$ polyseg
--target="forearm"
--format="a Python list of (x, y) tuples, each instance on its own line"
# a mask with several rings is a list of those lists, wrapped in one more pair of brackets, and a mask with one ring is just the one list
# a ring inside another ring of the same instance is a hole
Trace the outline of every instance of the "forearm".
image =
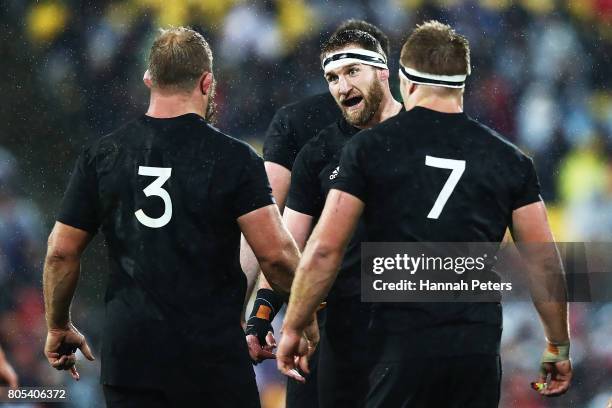
[[(284, 210), (291, 179), (291, 171), (276, 163), (266, 161), (264, 164), (266, 169), (267, 174), (275, 201), (278, 207), (280, 213), (282, 216)], [(264, 273), (260, 273), (261, 269), (259, 264), (253, 254), (253, 258), (258, 268), (259, 284), (259, 289), (274, 289), (268, 281)], [(297, 265), (297, 264), (291, 270), (292, 276)], [(288, 289), (284, 296), (288, 295), (289, 291)]]
[(299, 331), (304, 330), (311, 321), (314, 314), (320, 304), (324, 299), (332, 286), (338, 271), (342, 257), (342, 252), (315, 253), (316, 252), (312, 254), (304, 253), (304, 260), (297, 270), (284, 323), (285, 327)]
[(45, 307), (45, 314), (48, 328), (66, 328), (70, 321), (70, 306), (78, 281), (80, 269), (80, 259), (73, 257), (68, 257), (55, 254), (49, 254), (45, 261), (43, 276), (43, 287)]
[(295, 244), (291, 240), (279, 254), (278, 258), (272, 261), (263, 260), (260, 263), (263, 274), (267, 282), (272, 289), (287, 300), (291, 289), (295, 271), (299, 265), (300, 254)]
[(241, 235), (240, 260), (241, 268), (247, 280), (247, 287), (241, 315), (241, 325), (244, 327), (246, 323), (245, 318), (246, 307), (251, 297), (260, 273), (260, 267), (255, 255), (243, 235)]
[(534, 305), (540, 317), (547, 340), (552, 343), (557, 344), (567, 343), (569, 339), (568, 310), (566, 302), (543, 302), (535, 301)]
[[(288, 208), (284, 215), (284, 222), (290, 234), (293, 238), (294, 243), (298, 246), (299, 251), (303, 251), (304, 249), (307, 238), (310, 233), (312, 222), (312, 218), (311, 216), (298, 213)], [(263, 273), (260, 278), (259, 285), (259, 289), (274, 289), (266, 277)], [(291, 273), (294, 274), (295, 269), (297, 268), (297, 264), (292, 267)], [(294, 251), (293, 244), (291, 250)], [(289, 246), (289, 243), (285, 244)]]
[(551, 343), (565, 343), (569, 341), (567, 289), (563, 267), (554, 242), (542, 245), (535, 245), (535, 248), (530, 248), (530, 252), (534, 252), (532, 266), (529, 279), (529, 285), (534, 305), (540, 317), (546, 337)]

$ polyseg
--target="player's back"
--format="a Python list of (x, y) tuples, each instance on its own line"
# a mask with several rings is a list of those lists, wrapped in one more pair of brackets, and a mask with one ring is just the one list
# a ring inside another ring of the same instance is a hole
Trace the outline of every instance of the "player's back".
[(103, 354), (103, 381), (151, 386), (169, 379), (158, 374), (183, 354), (191, 354), (193, 359), (183, 365), (186, 373), (205, 363), (240, 361), (249, 359), (239, 321), (246, 288), (246, 281), (238, 262), (240, 231), (236, 219), (247, 212), (271, 203), (270, 193), (261, 158), (246, 144), (221, 133), (195, 114), (187, 114), (175, 118), (161, 119), (143, 116), (98, 141), (85, 151), (85, 166), (91, 166), (92, 188), (96, 188), (98, 217), (107, 242), (110, 261), (110, 274), (106, 297), (106, 321)]
[(245, 164), (255, 155), (246, 144), (222, 134), (194, 113), (170, 119), (158, 119), (145, 116), (101, 140), (98, 149), (99, 186), (101, 203), (104, 219), (102, 228), (108, 242), (110, 254), (119, 264), (119, 270), (149, 289), (150, 295), (158, 300), (161, 308), (170, 306), (187, 314), (203, 315), (203, 297), (222, 297), (215, 293), (223, 290), (223, 301), (231, 305), (240, 304), (245, 281), (237, 263), (236, 254), (239, 231), (235, 218), (239, 211), (238, 190)]
[[(519, 150), (492, 131), (462, 113), (448, 114), (417, 107), (356, 135), (345, 148), (341, 162), (340, 174), (334, 187), (353, 194), (365, 202), (364, 218), (369, 242), (500, 242), (511, 221), (512, 210), (539, 200), (539, 189), (532, 161)], [(408, 303), (384, 303), (379, 312), (385, 333), (402, 333), (400, 341), (406, 349), (424, 355), (497, 354), (501, 331), (501, 309), (499, 303)]]
[(374, 241), (425, 242), (501, 242), (514, 209), (539, 199), (538, 185), (531, 159), (492, 130), (480, 124), (463, 113), (449, 114), (417, 107), (358, 135), (361, 150), (368, 152), (365, 165), (368, 182), (366, 218), (377, 221), (369, 223), (368, 236)]

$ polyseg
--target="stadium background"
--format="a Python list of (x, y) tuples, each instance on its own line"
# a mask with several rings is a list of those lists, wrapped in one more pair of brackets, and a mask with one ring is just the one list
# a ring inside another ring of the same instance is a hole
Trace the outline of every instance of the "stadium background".
[[(318, 65), (318, 44), (345, 18), (364, 18), (380, 26), (392, 38), (391, 73), (397, 72), (399, 48), (415, 23), (434, 17), (450, 23), (471, 42), (473, 73), (466, 86), (466, 112), (503, 133), (534, 157), (557, 238), (561, 241), (612, 241), (612, 0), (482, 0), (465, 1), (371, 0), (326, 2), (321, 0), (231, 1), (210, 0), (40, 1), (3, 0), (1, 5), (0, 86), (2, 100), (0, 113), (0, 339), (24, 386), (68, 385), (73, 407), (103, 406), (98, 379), (100, 362), (79, 364), (82, 380), (75, 384), (66, 373), (51, 369), (41, 353), (45, 331), (41, 290), (41, 268), (46, 239), (75, 158), (82, 146), (144, 111), (149, 98), (141, 80), (147, 52), (158, 26), (189, 24), (202, 32), (210, 42), (214, 51), (220, 129), (260, 147), (266, 126), (278, 106), (327, 89)], [(603, 407), (612, 393), (612, 303), (572, 304), (571, 317), (575, 379), (570, 393), (557, 400), (543, 400), (529, 389), (528, 382), (535, 377), (543, 336), (532, 306), (527, 303), (505, 304), (502, 407)], [(95, 350), (99, 350), (105, 268), (103, 241), (98, 237), (85, 256), (83, 272), (73, 311), (73, 319), (86, 334)], [(264, 407), (282, 407), (282, 380), (272, 362), (256, 366)], [(397, 76), (393, 73), (392, 87), (397, 93)]]

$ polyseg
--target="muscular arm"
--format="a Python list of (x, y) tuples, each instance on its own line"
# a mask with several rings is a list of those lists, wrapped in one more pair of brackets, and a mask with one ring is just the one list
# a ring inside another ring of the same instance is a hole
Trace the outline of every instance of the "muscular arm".
[(283, 326), (283, 336), (277, 352), (277, 366), (284, 374), (302, 383), (306, 380), (294, 369), (299, 366), (303, 371), (308, 372), (308, 361), (309, 352), (318, 340), (318, 330), (312, 327), (314, 314), (318, 306), (330, 289), (337, 275), (346, 247), (352, 236), (364, 206), (363, 202), (354, 196), (332, 188), (329, 193), (321, 216), (306, 246), (303, 256), (297, 269)]
[(542, 355), (540, 362), (540, 374), (537, 382), (532, 383), (532, 387), (544, 396), (556, 396), (565, 393), (569, 388), (572, 376), (572, 367), (569, 355), (570, 340), (569, 335), (567, 297), (564, 273), (562, 263), (549, 226), (545, 207), (543, 202), (539, 201), (519, 208), (514, 211), (512, 217), (513, 226), (512, 234), (522, 256), (526, 262), (529, 275), (529, 285), (535, 307), (540, 317), (548, 343)]
[(287, 298), (291, 288), (294, 272), (299, 260), (299, 251), (293, 239), (283, 223), (277, 205), (269, 205), (246, 214), (238, 218), (238, 223), (246, 240), (253, 252), (264, 274), (274, 290)]
[(80, 270), (80, 257), (92, 236), (87, 232), (61, 223), (57, 221), (48, 239), (48, 248), (44, 266), (43, 279), (43, 287), (45, 306), (45, 313), (48, 329), (67, 328), (70, 322), (70, 306), (78, 281)]
[[(287, 207), (283, 213), (283, 220), (288, 230), (296, 242), (296, 243), (301, 252), (304, 248), (309, 235), (312, 229), (312, 216), (295, 211)], [(259, 288), (272, 289), (271, 287), (263, 275), (259, 279)]]
[[(264, 275), (260, 275), (260, 268), (255, 255), (242, 234), (241, 240), (240, 253), (240, 259), (241, 267), (247, 278), (247, 290), (241, 316), (244, 325), (244, 320), (245, 310), (259, 276), (259, 288), (272, 288), (266, 280)], [(264, 164), (266, 171), (272, 190), (273, 196), (282, 214), (284, 207), (291, 180), (291, 171), (281, 165), (271, 162), (265, 162)]]
[(281, 213), (283, 213), (291, 181), (291, 171), (279, 164), (271, 162), (265, 162), (264, 164), (272, 190), (273, 195)]
[[(548, 223), (546, 209), (542, 201), (524, 206), (514, 211), (512, 217), (512, 235), (526, 263), (530, 275), (529, 280), (535, 306), (540, 316), (547, 339), (553, 343), (565, 343), (569, 341), (568, 315), (563, 266)], [(548, 301), (544, 299), (553, 299)]]
[(299, 249), (303, 251), (309, 236), (312, 230), (312, 225), (313, 217), (309, 215), (293, 210), (290, 208), (286, 208), (282, 218), (284, 222), (295, 241)]
[[(262, 274), (260, 281), (260, 286), (257, 295), (252, 311), (247, 322), (245, 322), (245, 330), (251, 356), (254, 361), (260, 361), (266, 358), (274, 358), (270, 351), (277, 345), (273, 335), (273, 330), (271, 323), (275, 316), (281, 308), (283, 301), (274, 293)], [(286, 208), (284, 214), (284, 221), (287, 228), (296, 241), (300, 251), (304, 246), (311, 229), (312, 217), (308, 215)], [(318, 338), (318, 333), (315, 337), (313, 333), (313, 339)]]
[(301, 261), (296, 272), (284, 324), (285, 329), (300, 332), (311, 322), (313, 314), (330, 289), (335, 279), (347, 245), (352, 236), (364, 206), (363, 202), (350, 194), (338, 190), (332, 189), (328, 195), (322, 215), (307, 244)]
[(51, 366), (59, 370), (69, 370), (72, 376), (76, 381), (80, 378), (75, 366), (76, 360), (75, 352), (78, 347), (88, 360), (93, 361), (94, 357), (84, 337), (71, 322), (70, 307), (77, 284), (80, 271), (80, 259), (82, 253), (93, 236), (86, 231), (61, 223), (57, 221), (49, 237), (47, 255), (45, 261), (43, 276), (43, 287), (45, 307), (45, 313), (48, 329), (44, 352)]

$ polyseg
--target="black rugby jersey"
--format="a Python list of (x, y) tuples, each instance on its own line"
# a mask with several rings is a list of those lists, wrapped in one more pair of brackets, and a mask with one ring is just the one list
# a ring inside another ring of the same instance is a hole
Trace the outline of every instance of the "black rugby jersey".
[(281, 107), (274, 116), (266, 132), (263, 150), (263, 156), (265, 160), (279, 164), (291, 171), (295, 158), (307, 141), (314, 137), (324, 128), (341, 117), (341, 111), (330, 92), (326, 92), (305, 98), (297, 102)]
[[(299, 153), (293, 167), (291, 184), (288, 196), (287, 206), (293, 210), (313, 217), (313, 226), (317, 223), (323, 209), (328, 192), (334, 180), (338, 174), (338, 169), (342, 148), (349, 139), (361, 129), (352, 126), (343, 118), (342, 118), (325, 128), (305, 145)], [(345, 254), (337, 280), (330, 291), (328, 299), (332, 299), (336, 296), (352, 296), (360, 294), (360, 243), (365, 240), (365, 233), (364, 226), (360, 223), (355, 232)]]
[(103, 326), (102, 382), (113, 385), (154, 386), (173, 384), (190, 385), (205, 380), (206, 367), (216, 364), (244, 364), (249, 358), (239, 320), (246, 289), (246, 279), (239, 266), (240, 231), (236, 218), (274, 202), (262, 160), (248, 144), (225, 135), (205, 122), (200, 116), (192, 113), (165, 120), (143, 116), (88, 146), (79, 157), (64, 198), (58, 221), (94, 233), (99, 229), (104, 233), (110, 262), (110, 276), (105, 298), (106, 314)]
[[(445, 114), (417, 106), (355, 136), (344, 146), (339, 173), (332, 187), (353, 194), (365, 203), (364, 215), (368, 240), (375, 242), (501, 242), (515, 209), (540, 200), (539, 185), (531, 159), (495, 132), (462, 113)], [(413, 303), (391, 304), (383, 303), (380, 311), (386, 330), (405, 333), (406, 347), (412, 347), (422, 355), (447, 355), (477, 353), (497, 353), (501, 331), (501, 307), (499, 303)]]

